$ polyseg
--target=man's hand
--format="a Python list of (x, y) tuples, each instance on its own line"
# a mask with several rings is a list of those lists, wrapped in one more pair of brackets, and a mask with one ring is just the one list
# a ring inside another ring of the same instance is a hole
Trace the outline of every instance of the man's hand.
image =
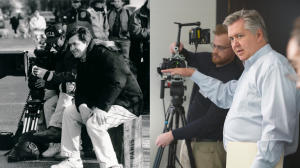
[(171, 73), (171, 75), (178, 75), (186, 77), (191, 77), (196, 70), (191, 68), (173, 68), (175, 69), (171, 69), (161, 70), (162, 73)]
[(38, 77), (42, 79), (43, 79), (44, 76), (47, 71), (48, 70), (38, 67), (34, 67), (33, 70), (33, 74)]
[(169, 131), (169, 132), (159, 135), (156, 140), (156, 146), (160, 147), (164, 147), (163, 148), (167, 146), (172, 143), (172, 142), (174, 139), (173, 134), (172, 136), (172, 131)]
[(93, 115), (92, 122), (98, 124), (98, 125), (102, 125), (106, 124), (106, 120), (107, 112), (104, 111), (100, 109), (96, 108), (92, 111)]
[(44, 88), (45, 86), (45, 80), (41, 79), (38, 79), (35, 84), (35, 87), (38, 88)]
[[(174, 42), (174, 43), (170, 45), (169, 49), (171, 54), (175, 54), (174, 46), (175, 47), (176, 46), (176, 42)], [(179, 48), (179, 52), (181, 52), (184, 46), (181, 42), (180, 44)]]

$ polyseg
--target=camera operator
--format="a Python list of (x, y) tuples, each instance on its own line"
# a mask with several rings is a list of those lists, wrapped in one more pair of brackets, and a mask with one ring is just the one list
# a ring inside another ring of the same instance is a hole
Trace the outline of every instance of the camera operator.
[[(137, 117), (136, 116), (142, 109), (142, 94), (135, 78), (129, 69), (124, 63), (124, 59), (122, 55), (116, 52), (109, 46), (105, 46), (92, 39), (89, 30), (84, 27), (79, 26), (72, 29), (68, 34), (70, 49), (75, 57), (81, 59), (77, 66), (77, 77), (76, 82), (77, 86), (75, 96), (75, 104), (68, 107), (65, 111), (63, 117), (62, 137), (61, 142), (61, 155), (69, 158), (57, 165), (50, 166), (51, 168), (66, 167), (83, 167), (82, 161), (80, 157), (79, 144), (81, 130), (81, 126), (85, 124), (89, 135), (92, 141), (93, 145), (100, 167), (111, 168), (116, 168), (120, 167), (107, 130)], [(105, 40), (102, 44), (108, 43)]]
[(258, 151), (250, 168), (267, 168), (276, 166), (280, 159), (284, 148), (284, 156), (294, 153), (296, 151), (298, 142), (298, 133), (299, 97), (300, 93), (296, 88), (295, 82), (286, 79), (286, 74), (295, 74), (294, 70), (289, 64), (286, 58), (272, 49), (268, 42), (268, 37), (264, 21), (260, 14), (254, 10), (240, 10), (226, 17), (224, 23), (228, 29), (228, 36), (231, 42), (231, 46), (239, 58), (244, 62), (245, 68), (241, 77), (237, 80), (232, 80), (226, 83), (216, 79), (212, 78), (192, 69), (183, 69), (183, 68), (164, 70), (163, 73), (178, 74), (182, 76), (191, 76), (191, 78), (201, 89), (200, 91), (221, 108), (230, 108), (224, 124), (223, 141), (225, 150), (227, 150), (227, 144), (230, 142), (245, 142), (256, 143)]
[[(76, 66), (79, 60), (75, 58), (67, 46), (67, 42), (65, 34), (62, 34), (62, 31), (55, 28), (55, 26), (49, 26), (45, 31), (47, 38), (46, 42), (51, 44), (53, 48), (57, 50), (56, 59), (56, 67), (55, 72), (51, 72), (44, 69), (38, 67), (34, 68), (33, 72), (37, 77), (41, 78), (36, 84), (37, 87), (42, 87), (51, 88), (57, 92), (57, 94), (46, 101), (44, 105), (44, 113), (46, 124), (48, 128), (47, 130), (35, 133), (34, 136), (42, 142), (50, 144), (49, 149), (43, 153), (43, 157), (52, 157), (60, 151), (61, 131), (62, 123), (62, 119), (63, 113), (65, 108), (72, 104), (72, 100), (74, 96), (75, 84)], [(53, 114), (53, 109), (56, 111)], [(57, 142), (55, 143), (50, 143), (51, 142)]]
[[(170, 144), (173, 140), (190, 139), (192, 138), (192, 146), (196, 164), (196, 167), (214, 168), (217, 164), (219, 167), (225, 167), (226, 159), (226, 153), (223, 147), (222, 141), (223, 137), (222, 131), (224, 122), (228, 109), (223, 109), (218, 107), (202, 94), (198, 92), (200, 87), (195, 83), (193, 87), (191, 98), (187, 115), (187, 125), (163, 134), (157, 137), (156, 145), (164, 147)], [(210, 76), (225, 82), (235, 79), (237, 80), (241, 75), (243, 68), (241, 61), (236, 56), (231, 47), (229, 39), (228, 40), (227, 29), (222, 25), (217, 25), (215, 31), (212, 31), (215, 35), (212, 45), (213, 49), (212, 53), (207, 52), (193, 53), (183, 49), (183, 45), (181, 43), (179, 51), (184, 55), (189, 66), (197, 68), (201, 72), (208, 76)], [(184, 141), (182, 144), (180, 155), (180, 161), (183, 167), (186, 168), (191, 167), (190, 164), (186, 146)], [(173, 55), (175, 53), (174, 48), (176, 43), (173, 43), (170, 47), (170, 51)], [(209, 157), (207, 153), (203, 152), (203, 148), (209, 151), (215, 151)], [(207, 162), (208, 156), (211, 162)]]

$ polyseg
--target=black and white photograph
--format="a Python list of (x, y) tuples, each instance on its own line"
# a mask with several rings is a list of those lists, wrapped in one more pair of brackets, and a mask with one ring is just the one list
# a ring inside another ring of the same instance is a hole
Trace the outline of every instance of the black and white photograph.
[(184, 1), (176, 0), (166, 0), (162, 1), (152, 1), (151, 27), (152, 33), (151, 38), (150, 85), (151, 95), (150, 99), (151, 119), (150, 141), (151, 167), (156, 168), (164, 167), (171, 168), (179, 167), (184, 168), (239, 168), (243, 167), (259, 168), (268, 167), (293, 168), (300, 167), (298, 142), (299, 134), (299, 107), (300, 103), (299, 78), (299, 58), (300, 54), (299, 25), (299, 1), (289, 1), (277, 0), (273, 1), (239, 0), (188, 0)]
[(28, 167), (75, 168), (131, 168), (150, 167), (150, 21), (150, 0), (0, 0), (0, 111), (1, 115), (0, 124), (0, 168), (24, 168)]

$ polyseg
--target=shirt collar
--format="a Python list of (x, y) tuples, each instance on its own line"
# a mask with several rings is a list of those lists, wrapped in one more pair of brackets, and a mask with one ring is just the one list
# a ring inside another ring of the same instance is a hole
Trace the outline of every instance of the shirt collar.
[(267, 53), (272, 50), (273, 50), (269, 44), (266, 44), (265, 46), (260, 49), (253, 55), (247, 60), (245, 62), (245, 70), (250, 68), (261, 56)]
[(122, 7), (118, 9), (116, 8), (115, 7), (115, 11), (118, 13), (124, 8)]

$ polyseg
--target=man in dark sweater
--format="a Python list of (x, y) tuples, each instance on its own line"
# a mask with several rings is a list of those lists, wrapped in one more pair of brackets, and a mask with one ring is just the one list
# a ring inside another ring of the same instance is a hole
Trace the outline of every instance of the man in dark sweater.
[[(228, 109), (222, 109), (218, 107), (213, 103), (204, 95), (199, 92), (200, 88), (197, 84), (194, 84), (187, 115), (187, 125), (163, 134), (157, 137), (156, 141), (156, 145), (160, 147), (164, 147), (170, 144), (173, 140), (192, 139), (192, 146), (196, 167), (200, 167), (210, 168), (221, 167), (225, 168), (226, 164), (226, 153), (224, 149), (222, 141), (223, 137), (223, 127), (226, 115), (227, 115)], [(217, 25), (214, 32), (215, 36), (212, 44), (213, 52), (192, 53), (184, 49), (182, 44), (180, 44), (180, 52), (184, 55), (189, 66), (194, 68), (208, 76), (213, 77), (222, 81), (227, 82), (234, 79), (237, 80), (243, 72), (243, 66), (240, 60), (235, 55), (231, 47), (229, 39), (228, 40), (227, 29), (221, 25)], [(183, 142), (181, 147), (180, 160), (181, 163), (184, 168), (190, 168), (190, 163), (185, 142)], [(175, 43), (170, 46), (171, 53), (175, 53), (174, 49)]]
[(141, 91), (135, 78), (129, 69), (124, 63), (124, 59), (122, 55), (114, 51), (113, 46), (103, 45), (101, 44), (108, 44), (108, 42), (97, 40), (93, 40), (88, 29), (84, 27), (75, 27), (67, 34), (67, 39), (69, 39), (70, 49), (75, 58), (81, 59), (77, 66), (76, 86), (75, 97), (75, 104), (68, 107), (64, 112), (63, 119), (61, 146), (61, 155), (69, 158), (57, 165), (50, 166), (56, 168), (63, 167), (67, 168), (71, 167), (82, 168), (83, 166), (79, 151), (81, 126), (85, 124), (89, 135), (92, 141), (93, 145), (100, 167), (109, 168), (117, 168), (121, 167), (118, 163), (115, 152), (112, 145), (110, 137), (107, 130), (111, 128), (133, 119), (139, 114), (142, 109), (143, 101)]

